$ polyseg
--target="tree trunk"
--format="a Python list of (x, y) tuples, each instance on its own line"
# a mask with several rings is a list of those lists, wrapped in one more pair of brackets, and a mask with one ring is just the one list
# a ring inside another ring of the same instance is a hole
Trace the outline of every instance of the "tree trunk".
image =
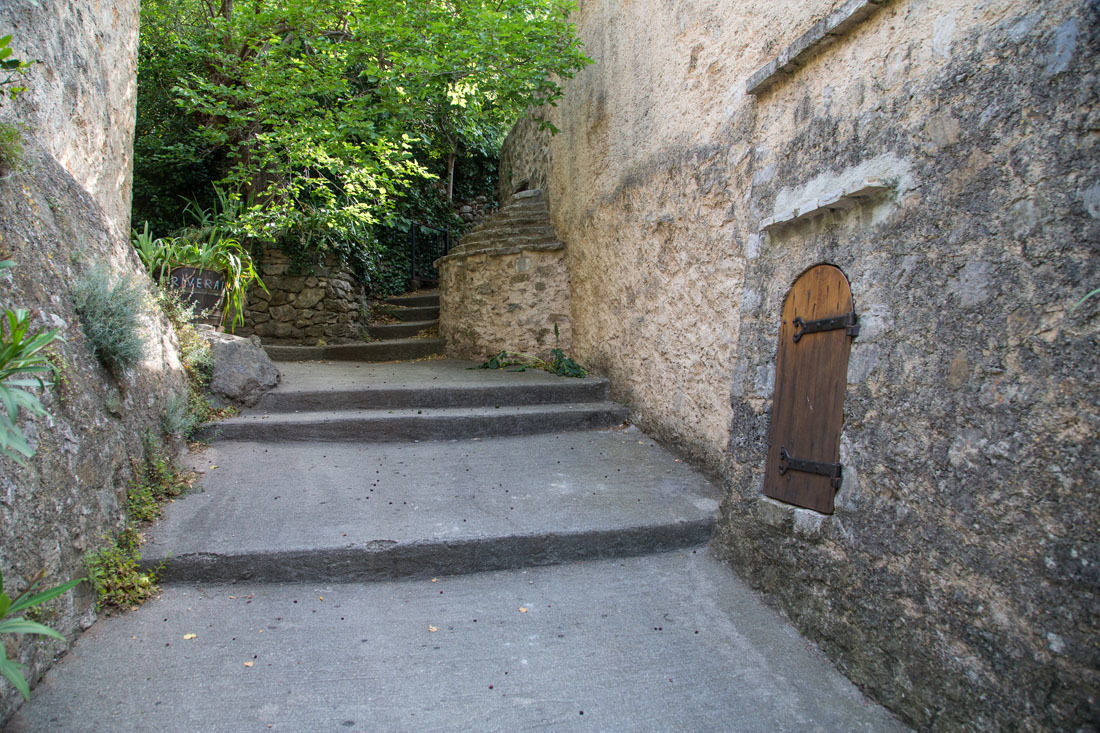
[(455, 171), (456, 153), (452, 152), (448, 157), (448, 184), (447, 191), (449, 203), (453, 203), (454, 169)]

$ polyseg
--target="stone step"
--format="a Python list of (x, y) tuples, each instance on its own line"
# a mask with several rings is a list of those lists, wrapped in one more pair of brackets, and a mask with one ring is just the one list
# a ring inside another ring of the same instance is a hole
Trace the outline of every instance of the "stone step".
[(438, 319), (434, 320), (412, 321), (390, 324), (371, 324), (368, 329), (371, 337), (384, 340), (389, 339), (398, 339), (415, 338), (420, 332), (438, 326)]
[(199, 439), (244, 440), (274, 442), (310, 441), (327, 442), (364, 442), (421, 441), (536, 434), (550, 432), (604, 429), (619, 426), (627, 419), (628, 410), (612, 402), (584, 402), (535, 405), (511, 405), (443, 408), (365, 409), (334, 411), (259, 413), (251, 412), (206, 426), (199, 433)]
[(286, 362), (328, 360), (375, 362), (397, 361), (423, 358), (443, 353), (445, 343), (440, 339), (423, 339), (411, 338), (361, 343), (308, 347), (296, 346), (264, 345), (264, 350), (273, 361)]
[(483, 574), (376, 583), (268, 584), (252, 582), (171, 585), (136, 611), (100, 619), (52, 669), (5, 729), (12, 733), (32, 731), (530, 731), (831, 731), (891, 733), (907, 730), (879, 706), (871, 704), (822, 655), (731, 571), (699, 548), (653, 555)]
[(439, 308), (438, 304), (434, 306), (427, 306), (405, 307), (396, 309), (391, 315), (401, 321), (421, 321), (438, 319), (439, 315)]
[(393, 305), (405, 307), (438, 307), (439, 301), (439, 294), (437, 290), (433, 292), (420, 294), (393, 296), (386, 298), (385, 302)]
[(459, 246), (451, 252), (458, 252), (473, 249), (478, 249), (490, 244), (494, 247), (501, 247), (531, 245), (548, 244), (561, 241), (553, 231), (529, 235), (516, 233), (509, 230), (498, 235), (489, 234), (464, 238)]
[(547, 214), (537, 217), (526, 217), (514, 219), (507, 217), (496, 217), (480, 227), (464, 235), (462, 239), (474, 236), (484, 235), (488, 233), (504, 231), (513, 231), (520, 232), (532, 230), (537, 231), (552, 231)]
[(720, 494), (711, 483), (635, 429), (413, 443), (329, 443), (293, 441), (275, 446), (267, 442), (218, 440), (193, 460), (192, 467), (202, 473), (202, 490), (167, 505), (164, 519), (150, 530), (142, 554), (148, 567), (165, 563), (164, 581), (352, 582), (402, 577), (427, 577), (542, 565), (602, 557), (623, 557), (703, 544), (709, 539), (717, 513)]
[(266, 394), (248, 414), (263, 412), (303, 412), (408, 408), (486, 407), (607, 401), (609, 395), (609, 383), (605, 378), (590, 376), (582, 379), (561, 377), (537, 370), (514, 372), (476, 368), (477, 363), (446, 359), (432, 360), (411, 363), (299, 362), (281, 362), (282, 384)]

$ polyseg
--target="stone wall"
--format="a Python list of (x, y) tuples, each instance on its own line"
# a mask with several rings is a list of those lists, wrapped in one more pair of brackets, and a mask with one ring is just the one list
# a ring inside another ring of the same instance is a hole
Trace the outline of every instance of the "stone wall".
[[(571, 349), (572, 340), (565, 246), (560, 245), (552, 249), (526, 249), (503, 253), (490, 251), (471, 254), (455, 253), (440, 265), (440, 289), (441, 303), (440, 336), (446, 341), (448, 357), (482, 361), (503, 350), (516, 351), (547, 358), (553, 348)], [(556, 338), (554, 330), (555, 324), (559, 330)]]
[(507, 136), (500, 155), (497, 186), (498, 203), (502, 207), (509, 202), (512, 195), (523, 190), (547, 189), (550, 161), (549, 130), (540, 128), (540, 124), (548, 113), (545, 109), (537, 108), (528, 111), (527, 115), (520, 119)]
[[(594, 66), (577, 74), (549, 118), (562, 132), (536, 154), (537, 140), (517, 127), (504, 157), (515, 170), (535, 170), (546, 160), (551, 220), (569, 251), (574, 348), (579, 361), (611, 377), (615, 397), (631, 405), (634, 420), (724, 477), (727, 491), (714, 549), (785, 611), (855, 682), (920, 729), (1087, 729), (1099, 717), (1100, 511), (1095, 500), (1100, 455), (1099, 298), (1071, 310), (1078, 297), (1100, 285), (1100, 108), (1097, 59), (1100, 5), (1082, 0), (999, 0), (978, 4), (953, 0), (713, 2), (584, 2), (573, 16)], [(780, 307), (795, 277), (817, 263), (835, 263), (849, 278), (863, 329), (851, 351), (841, 448), (844, 477), (833, 516), (796, 509), (762, 497)], [(829, 203), (871, 179), (883, 187), (876, 195)]]
[(238, 335), (258, 335), (264, 343), (315, 345), (322, 343), (332, 344), (361, 339), (365, 328), (365, 316), (363, 312), (363, 289), (354, 276), (333, 257), (309, 271), (299, 272), (293, 268), (289, 257), (278, 248), (264, 251), (260, 268), (261, 276), (268, 293), (257, 287), (250, 288), (244, 323), (237, 331)]
[[(139, 365), (116, 375), (106, 370), (92, 354), (72, 304), (69, 288), (91, 267), (102, 266), (115, 275), (149, 282), (129, 243), (130, 151), (133, 133), (138, 0), (108, 3), (91, 0), (51, 3), (17, 0), (0, 4), (0, 36), (12, 32), (15, 57), (40, 59), (24, 78), (29, 90), (15, 101), (0, 101), (0, 122), (22, 124), (25, 150), (20, 168), (0, 174), (0, 260), (13, 260), (17, 267), (0, 272), (0, 309), (30, 309), (37, 327), (61, 327), (64, 339), (50, 347), (59, 370), (58, 382), (39, 395), (49, 417), (20, 416), (18, 422), (36, 453), (24, 467), (0, 457), (0, 566), (6, 591), (14, 595), (36, 571), (45, 567), (49, 585), (85, 575), (82, 555), (103, 545), (104, 537), (123, 526), (123, 507), (134, 460), (142, 457), (141, 435), (146, 429), (161, 437), (161, 418), (168, 398), (186, 393), (174, 333), (149, 300), (138, 314), (147, 354)], [(71, 639), (95, 619), (92, 589), (86, 584), (45, 606), (42, 619)], [(33, 682), (68, 644), (23, 636), (4, 639), (9, 653), (28, 666), (27, 677)], [(0, 684), (0, 726), (23, 698), (4, 680)]]
[(41, 146), (88, 192), (122, 233), (129, 233), (132, 173), (132, 142), (136, 113), (136, 83), (139, 0), (68, 0), (64, 2), (43, 2), (39, 0), (5, 0), (0, 6), (0, 36), (12, 34), (13, 57), (40, 61), (25, 72), (23, 85), (29, 88), (16, 102), (0, 102), (0, 110), (15, 108), (12, 116), (36, 130), (49, 132), (38, 136)]

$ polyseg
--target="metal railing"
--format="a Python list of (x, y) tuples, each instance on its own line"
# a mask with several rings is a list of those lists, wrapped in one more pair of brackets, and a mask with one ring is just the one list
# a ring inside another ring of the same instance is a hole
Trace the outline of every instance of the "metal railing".
[(433, 227), (416, 222), (412, 222), (410, 226), (409, 243), (410, 279), (425, 284), (437, 284), (439, 280), (439, 274), (434, 265), (435, 261), (449, 252), (450, 242), (450, 230)]

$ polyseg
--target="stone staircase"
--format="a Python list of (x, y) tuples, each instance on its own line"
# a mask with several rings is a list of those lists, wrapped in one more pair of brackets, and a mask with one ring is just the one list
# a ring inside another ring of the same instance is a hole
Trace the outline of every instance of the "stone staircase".
[(376, 731), (625, 730), (796, 730), (901, 731), (885, 711), (869, 703), (783, 620), (706, 551), (720, 497), (714, 485), (633, 427), (623, 425), (626, 410), (607, 401), (607, 380), (475, 369), (472, 363), (445, 359), (397, 363), (352, 361), (282, 362), (283, 383), (237, 419), (218, 423), (218, 438), (188, 460), (202, 475), (201, 488), (167, 505), (164, 519), (148, 530), (143, 564), (162, 567), (162, 594), (129, 613), (97, 622), (49, 672), (5, 731), (322, 730)]
[[(283, 383), (241, 416), (217, 423), (203, 462), (220, 468), (206, 470), (203, 493), (174, 504), (142, 553), (148, 566), (163, 566), (166, 581), (296, 580), (341, 581), (490, 570), (607, 556), (626, 556), (706, 543), (718, 508), (714, 488), (635, 430), (622, 429), (627, 410), (608, 400), (608, 382), (601, 378), (569, 379), (537, 371), (519, 373), (477, 369), (467, 362), (433, 360), (403, 364), (341, 363), (282, 363)], [(333, 521), (342, 529), (334, 543)]]
[(560, 249), (564, 247), (551, 225), (545, 198), (541, 190), (530, 190), (514, 194), (512, 200), (491, 217), (464, 235), (459, 244), (447, 255), (472, 255), (484, 252), (498, 252), (502, 250), (525, 249), (537, 250)]
[(314, 347), (263, 345), (271, 360), (282, 362), (305, 361), (343, 361), (380, 362), (415, 359), (442, 354), (445, 342), (439, 338), (417, 338), (418, 333), (438, 327), (440, 306), (438, 290), (424, 293), (386, 298), (385, 302), (394, 307), (393, 314), (400, 322), (391, 324), (378, 324), (369, 326), (369, 333), (377, 341)]

